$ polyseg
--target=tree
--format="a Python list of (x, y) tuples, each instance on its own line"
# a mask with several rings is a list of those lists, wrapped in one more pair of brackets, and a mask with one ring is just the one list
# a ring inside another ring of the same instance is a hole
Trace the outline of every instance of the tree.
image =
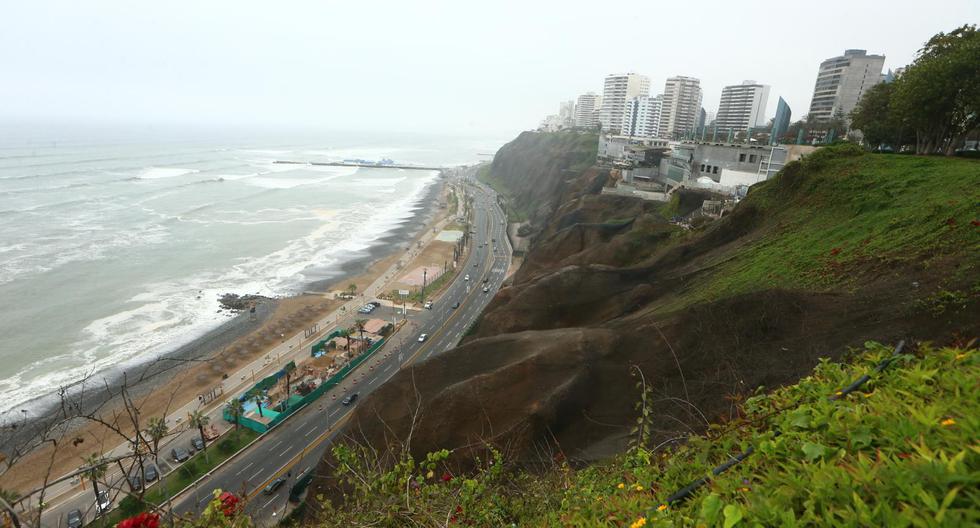
[(861, 131), (867, 144), (873, 148), (883, 145), (888, 145), (897, 149), (902, 143), (902, 124), (892, 106), (892, 97), (894, 89), (894, 83), (880, 83), (874, 86), (863, 95), (854, 111), (851, 113), (852, 127)]
[(83, 458), (84, 464), (88, 467), (84, 474), (85, 478), (92, 482), (97, 504), (99, 503), (99, 498), (100, 492), (97, 481), (105, 476), (107, 469), (107, 465), (102, 455), (98, 453), (93, 454)]
[(284, 366), (283, 370), (285, 374), (286, 396), (286, 400), (288, 401), (290, 394), (291, 377), (296, 368), (295, 362), (291, 361)]
[(943, 153), (947, 155), (953, 154), (970, 132), (980, 126), (980, 59), (980, 34), (974, 25), (964, 25), (947, 34), (939, 33), (931, 38), (920, 51), (916, 59), (895, 82), (892, 104), (895, 110), (906, 125), (916, 133), (916, 154)]
[(169, 433), (169, 428), (164, 418), (157, 417), (153, 417), (148, 420), (147, 433), (150, 437), (152, 444), (152, 453), (158, 463), (159, 445), (160, 441)]
[(338, 331), (338, 336), (345, 338), (345, 347), (347, 358), (350, 359), (350, 331), (347, 329), (342, 329)]
[(347, 292), (348, 290), (352, 298), (355, 294), (357, 290), (357, 285), (354, 283), (350, 283), (347, 287)]
[(226, 409), (231, 416), (233, 417), (236, 431), (240, 426), (240, 419), (244, 412), (244, 405), (240, 399), (236, 397), (230, 400), (226, 405)]
[(210, 418), (200, 410), (195, 410), (188, 413), (188, 420), (189, 426), (198, 428), (203, 447), (202, 450), (205, 454), (205, 458), (207, 458), (206, 448), (207, 440), (205, 436), (204, 429), (210, 422)]
[(359, 337), (363, 346), (364, 339), (363, 336), (365, 326), (367, 321), (363, 319), (357, 319), (354, 324), (359, 333)]
[(262, 390), (255, 388), (247, 393), (247, 397), (257, 404), (257, 409), (260, 417), (264, 417), (262, 410), (262, 404), (264, 397)]

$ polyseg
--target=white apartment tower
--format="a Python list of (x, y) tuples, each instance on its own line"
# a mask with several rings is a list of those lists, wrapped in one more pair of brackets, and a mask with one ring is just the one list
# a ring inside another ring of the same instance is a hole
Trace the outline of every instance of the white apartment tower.
[(671, 138), (688, 133), (695, 128), (700, 115), (702, 99), (702, 92), (699, 79), (683, 76), (677, 76), (666, 79), (658, 138)]
[(588, 92), (577, 97), (577, 102), (574, 109), (574, 126), (579, 127), (594, 128), (596, 124), (596, 111), (598, 108), (599, 96), (592, 92)]
[(825, 60), (820, 65), (808, 116), (820, 120), (828, 120), (837, 115), (847, 118), (865, 92), (880, 81), (885, 57), (881, 55), (867, 55), (866, 50), (852, 49), (844, 51), (844, 55)]
[(653, 97), (637, 97), (630, 100), (625, 104), (623, 120), (620, 133), (626, 136), (635, 136), (653, 138), (658, 137), (663, 99), (663, 94)]
[(749, 127), (766, 125), (765, 114), (770, 87), (747, 79), (738, 85), (727, 86), (723, 88), (719, 105), (719, 109), (715, 121), (715, 126), (720, 130), (747, 131)]
[(561, 102), (560, 101), (558, 117), (562, 127), (569, 127), (574, 126), (574, 114), (575, 102), (570, 100)]
[(626, 102), (638, 97), (646, 97), (649, 93), (649, 77), (632, 73), (608, 75), (605, 79), (602, 100), (602, 105), (599, 117), (603, 130), (617, 132), (621, 130)]

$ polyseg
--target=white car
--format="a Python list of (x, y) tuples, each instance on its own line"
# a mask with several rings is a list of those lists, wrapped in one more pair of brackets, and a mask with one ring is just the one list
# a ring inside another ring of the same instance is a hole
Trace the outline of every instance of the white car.
[(464, 281), (469, 281), (470, 279), (470, 277), (467, 273), (464, 277)]
[(486, 293), (488, 293), (490, 291), (488, 286), (484, 286), (483, 288), (483, 292)]
[(427, 339), (428, 335), (424, 333), (420, 335), (418, 339), (419, 342), (423, 342)]
[(424, 305), (425, 310), (426, 309), (430, 309), (431, 310), (433, 305), (432, 301), (426, 301)]

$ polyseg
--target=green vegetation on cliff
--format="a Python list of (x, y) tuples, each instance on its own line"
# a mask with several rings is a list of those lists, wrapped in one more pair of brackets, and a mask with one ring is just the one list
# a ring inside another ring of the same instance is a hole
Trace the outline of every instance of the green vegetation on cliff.
[(524, 132), (499, 150), (492, 163), (481, 170), (478, 177), (500, 194), (509, 219), (515, 222), (525, 221), (547, 213), (557, 200), (561, 183), (566, 179), (577, 175), (593, 163), (596, 156), (598, 139), (596, 134), (577, 131), (552, 132)]
[(816, 291), (848, 289), (869, 274), (879, 274), (898, 264), (939, 265), (949, 256), (965, 263), (952, 272), (962, 277), (976, 273), (976, 262), (980, 261), (980, 233), (978, 229), (977, 184), (980, 173), (980, 162), (964, 159), (869, 154), (852, 144), (821, 149), (799, 162), (790, 163), (775, 179), (752, 187), (749, 194), (722, 229), (757, 229), (759, 235), (726, 253), (710, 265), (709, 275), (691, 286), (682, 299), (681, 305), (775, 287)]
[[(848, 363), (821, 362), (812, 375), (791, 386), (738, 403), (741, 418), (709, 428), (705, 435), (690, 437), (686, 443), (673, 449), (644, 443), (642, 429), (658, 426), (642, 419), (629, 453), (579, 470), (568, 465), (559, 450), (543, 460), (547, 469), (531, 473), (509, 467), (505, 456), (491, 448), (473, 471), (458, 475), (444, 464), (450, 452), (438, 451), (419, 461), (402, 454), (390, 469), (379, 470), (375, 450), (344, 445), (333, 448), (339, 464), (336, 475), (347, 491), (342, 506), (321, 499), (322, 509), (309, 526), (561, 526), (582, 527), (605, 526), (974, 526), (980, 519), (980, 451), (975, 443), (980, 433), (980, 401), (975, 397), (976, 381), (980, 375), (980, 357), (975, 349), (922, 347), (900, 356), (859, 390), (837, 400), (828, 399), (892, 354), (892, 349), (871, 342)], [(668, 496), (701, 476), (714, 478), (686, 503), (665, 504)], [(757, 452), (723, 474), (711, 477), (712, 469), (752, 446)]]

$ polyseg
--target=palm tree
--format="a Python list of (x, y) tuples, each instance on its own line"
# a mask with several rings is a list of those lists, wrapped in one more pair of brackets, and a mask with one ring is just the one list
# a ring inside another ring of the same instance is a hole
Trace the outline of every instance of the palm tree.
[(204, 428), (210, 423), (210, 418), (200, 410), (195, 410), (188, 413), (188, 420), (189, 426), (198, 428), (203, 447), (202, 450), (205, 454), (205, 458), (207, 461), (206, 444), (207, 441), (204, 432)]
[(357, 287), (356, 284), (352, 283), (348, 285), (347, 290), (351, 293), (349, 294), (353, 297), (356, 291), (357, 291)]
[(363, 348), (364, 339), (363, 335), (365, 326), (367, 321), (363, 319), (357, 319), (354, 324), (358, 331), (362, 346)]
[(227, 412), (234, 418), (235, 430), (237, 431), (240, 425), (240, 417), (245, 413), (244, 405), (238, 397), (232, 399), (227, 403), (226, 408)]
[(291, 377), (296, 368), (295, 362), (291, 361), (284, 366), (283, 370), (285, 374), (286, 386), (286, 396), (287, 404), (290, 394)]
[(347, 358), (350, 359), (350, 331), (347, 329), (342, 329), (338, 331), (338, 336), (345, 338), (345, 346)]
[(264, 417), (262, 411), (262, 402), (264, 398), (263, 392), (259, 388), (255, 388), (247, 393), (248, 398), (255, 402), (257, 406), (260, 417)]
[(148, 421), (147, 432), (150, 437), (152, 444), (152, 452), (156, 463), (158, 463), (159, 447), (159, 443), (169, 432), (169, 428), (167, 425), (165, 418), (155, 417), (151, 417)]
[(97, 453), (93, 453), (92, 455), (83, 458), (84, 464), (89, 467), (83, 475), (86, 478), (92, 482), (97, 504), (99, 503), (99, 496), (98, 479), (104, 477), (107, 465), (103, 456)]
[(18, 500), (20, 497), (16, 491), (0, 488), (0, 501), (6, 502), (6, 505), (12, 507), (14, 502)]

